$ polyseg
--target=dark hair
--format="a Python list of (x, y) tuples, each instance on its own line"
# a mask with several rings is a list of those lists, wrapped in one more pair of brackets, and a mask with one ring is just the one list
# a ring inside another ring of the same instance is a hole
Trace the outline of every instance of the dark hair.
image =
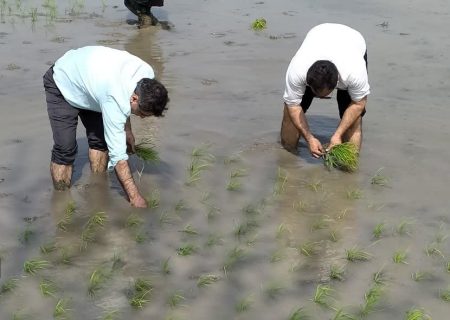
[(166, 105), (169, 100), (168, 95), (167, 89), (158, 81), (154, 79), (146, 78), (142, 78), (137, 84), (135, 91), (139, 98), (139, 108), (143, 111), (151, 114), (158, 117), (163, 116), (163, 112), (168, 109)]
[(308, 69), (307, 74), (306, 81), (309, 86), (316, 92), (320, 92), (324, 90), (332, 90), (336, 87), (338, 79), (338, 71), (335, 65), (331, 61), (325, 60), (318, 60)]

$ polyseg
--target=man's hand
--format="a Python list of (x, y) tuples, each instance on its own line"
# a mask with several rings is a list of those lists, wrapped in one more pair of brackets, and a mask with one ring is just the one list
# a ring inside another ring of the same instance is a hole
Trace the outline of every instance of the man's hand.
[(145, 199), (139, 194), (132, 199), (130, 199), (130, 204), (135, 207), (138, 208), (147, 208), (147, 203)]
[(310, 151), (312, 156), (316, 158), (320, 158), (324, 153), (324, 150), (322, 145), (319, 140), (314, 137), (311, 137), (308, 141)]
[(330, 140), (329, 144), (326, 151), (328, 151), (334, 146), (342, 143), (342, 138), (336, 134), (332, 136)]
[(126, 130), (126, 134), (127, 152), (129, 154), (134, 154), (135, 152), (135, 139), (133, 134), (131, 130)]

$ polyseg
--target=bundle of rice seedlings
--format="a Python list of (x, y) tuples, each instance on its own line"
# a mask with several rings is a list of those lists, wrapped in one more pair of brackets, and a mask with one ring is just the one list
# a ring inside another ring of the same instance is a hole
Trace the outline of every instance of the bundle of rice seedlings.
[(354, 144), (349, 142), (345, 142), (334, 146), (326, 152), (323, 156), (325, 166), (329, 169), (336, 168), (344, 171), (351, 172), (355, 171), (358, 167), (359, 153), (357, 146)]
[(146, 162), (157, 162), (160, 160), (158, 152), (154, 149), (154, 146), (150, 145), (147, 143), (140, 143), (135, 145), (135, 152), (137, 156), (141, 159)]

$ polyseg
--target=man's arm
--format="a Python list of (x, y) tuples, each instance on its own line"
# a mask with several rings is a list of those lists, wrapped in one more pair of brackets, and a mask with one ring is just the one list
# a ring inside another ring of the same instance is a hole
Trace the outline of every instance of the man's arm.
[(330, 140), (329, 149), (334, 145), (342, 143), (342, 138), (345, 133), (355, 122), (361, 115), (364, 110), (367, 100), (367, 95), (364, 98), (357, 102), (353, 101), (345, 111), (339, 125)]
[(318, 158), (323, 154), (323, 148), (319, 140), (315, 138), (311, 132), (304, 112), (300, 105), (288, 105), (286, 104), (291, 121), (308, 143), (310, 151), (313, 157)]
[(146, 208), (147, 204), (144, 198), (141, 196), (135, 183), (127, 160), (119, 160), (115, 167), (115, 170), (118, 178), (124, 190), (128, 196), (131, 204), (132, 205), (139, 208)]

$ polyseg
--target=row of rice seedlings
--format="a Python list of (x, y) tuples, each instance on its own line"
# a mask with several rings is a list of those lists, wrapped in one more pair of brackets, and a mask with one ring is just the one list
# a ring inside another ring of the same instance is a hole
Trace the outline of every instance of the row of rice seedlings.
[(171, 309), (174, 309), (178, 307), (182, 302), (186, 300), (186, 299), (181, 291), (178, 290), (176, 291), (170, 295), (169, 295), (167, 303)]
[(139, 308), (143, 308), (149, 301), (151, 293), (153, 289), (153, 285), (149, 279), (145, 279), (139, 278), (134, 281), (134, 286), (129, 302), (132, 307)]
[(230, 271), (234, 266), (234, 265), (243, 260), (246, 255), (246, 253), (244, 249), (238, 247), (234, 247), (233, 249), (229, 251), (226, 257), (225, 261), (223, 265), (223, 269), (226, 275), (228, 271)]
[(71, 224), (73, 223), (73, 219), (76, 208), (75, 202), (73, 201), (71, 201), (67, 204), (63, 218), (57, 222), (57, 226), (60, 230), (65, 231), (67, 231), (67, 227)]
[(316, 288), (312, 301), (317, 304), (324, 307), (330, 308), (332, 306), (333, 300), (334, 302), (333, 295), (334, 289), (332, 289), (329, 285), (323, 284), (319, 284)]
[(25, 261), (23, 266), (23, 270), (27, 273), (32, 275), (36, 274), (39, 270), (42, 270), (47, 268), (51, 265), (50, 264), (47, 260), (37, 259), (32, 259)]
[(360, 249), (356, 246), (353, 247), (345, 250), (346, 252), (346, 259), (351, 262), (366, 261), (370, 260), (372, 257), (373, 256), (369, 253)]
[(39, 287), (41, 294), (45, 297), (55, 297), (55, 295), (58, 290), (58, 289), (57, 285), (53, 281), (46, 279), (42, 279), (40, 282)]
[(289, 316), (288, 320), (310, 320), (311, 318), (307, 313), (303, 307), (300, 307), (293, 311)]
[(245, 297), (238, 301), (235, 307), (236, 311), (239, 313), (245, 312), (249, 310), (254, 302), (254, 300), (253, 295), (248, 295), (250, 296)]
[(211, 274), (207, 274), (199, 276), (197, 283), (197, 286), (200, 287), (205, 287), (217, 282), (222, 279), (221, 278), (221, 277), (217, 275)]
[(19, 279), (15, 278), (10, 278), (4, 282), (0, 288), (0, 296), (14, 291), (17, 287), (18, 285)]
[(448, 289), (440, 291), (439, 295), (442, 300), (446, 302), (450, 302), (450, 289)]
[(105, 282), (109, 280), (111, 277), (111, 272), (104, 267), (99, 267), (92, 272), (90, 278), (89, 277), (88, 290), (88, 295), (92, 298), (94, 298), (97, 292), (104, 286)]
[(405, 320), (430, 320), (432, 319), (430, 315), (429, 315), (422, 309), (416, 308), (414, 307), (412, 308), (406, 312)]
[(197, 252), (198, 250), (198, 248), (192, 244), (187, 244), (180, 247), (176, 250), (178, 255), (183, 256), (189, 256)]
[(408, 264), (406, 260), (407, 258), (407, 251), (405, 250), (399, 250), (395, 252), (392, 259), (393, 259), (393, 262), (397, 264)]
[(89, 243), (91, 243), (95, 241), (96, 234), (98, 230), (103, 228), (107, 220), (107, 216), (106, 216), (105, 212), (98, 212), (91, 216), (87, 222), (84, 226), (82, 231), (81, 238), (82, 243), (81, 247), (82, 249), (86, 249)]
[(69, 300), (65, 299), (59, 299), (56, 304), (54, 310), (53, 315), (55, 319), (68, 319), (68, 314), (70, 310), (69, 307)]
[(331, 148), (325, 153), (323, 157), (324, 161), (324, 165), (330, 170), (334, 168), (349, 172), (353, 172), (358, 168), (359, 162), (359, 151), (356, 145), (350, 142), (344, 142), (344, 143), (336, 145)]
[(286, 184), (288, 180), (288, 176), (287, 171), (286, 171), (279, 167), (275, 184), (273, 188), (273, 196), (277, 196), (284, 192), (286, 185)]
[(384, 186), (388, 186), (389, 180), (389, 178), (383, 175), (382, 174), (382, 170), (385, 168), (379, 168), (371, 178), (372, 179), (370, 181), (372, 185)]

